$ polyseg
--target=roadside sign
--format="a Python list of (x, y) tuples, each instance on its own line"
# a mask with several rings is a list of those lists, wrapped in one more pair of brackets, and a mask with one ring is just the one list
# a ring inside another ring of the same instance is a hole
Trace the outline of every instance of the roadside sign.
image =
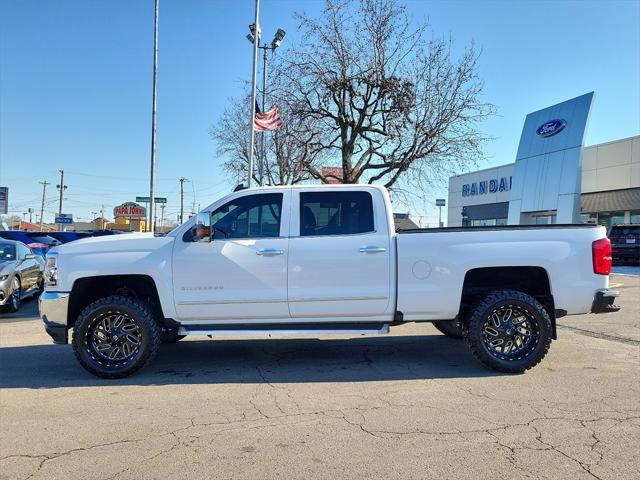
[(114, 208), (114, 217), (140, 218), (146, 218), (146, 208), (141, 206), (136, 203), (132, 202), (127, 202)]
[(7, 214), (8, 212), (8, 187), (0, 187), (0, 214)]
[(445, 199), (436, 199), (436, 206), (441, 207), (445, 206), (446, 202), (445, 203)]
[[(136, 202), (143, 203), (149, 203), (150, 201), (150, 197), (148, 196), (136, 196)], [(154, 197), (154, 203), (158, 203), (165, 204), (167, 203), (167, 198), (165, 197)]]
[(58, 224), (73, 224), (73, 218), (71, 214), (67, 214), (61, 213), (63, 214), (57, 214), (55, 217), (55, 223)]

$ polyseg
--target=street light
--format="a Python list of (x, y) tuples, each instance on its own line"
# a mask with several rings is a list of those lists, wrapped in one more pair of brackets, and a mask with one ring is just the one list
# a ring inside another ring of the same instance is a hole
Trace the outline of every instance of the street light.
[[(263, 62), (262, 95), (261, 109), (264, 113), (266, 106), (266, 75), (267, 53), (269, 50), (273, 53), (281, 45), (286, 33), (283, 29), (278, 28), (270, 45), (268, 44), (258, 45), (258, 48), (263, 50)], [(262, 186), (264, 168), (266, 164), (266, 153), (263, 133), (261, 140), (261, 148), (262, 152), (261, 159), (259, 166), (259, 182)], [(255, 38), (255, 24), (249, 25), (250, 32), (246, 37), (253, 45)], [(261, 31), (258, 27), (258, 42), (259, 44)]]
[(280, 46), (283, 40), (286, 33), (283, 29), (279, 28), (278, 29), (271, 44), (271, 49), (274, 50)]

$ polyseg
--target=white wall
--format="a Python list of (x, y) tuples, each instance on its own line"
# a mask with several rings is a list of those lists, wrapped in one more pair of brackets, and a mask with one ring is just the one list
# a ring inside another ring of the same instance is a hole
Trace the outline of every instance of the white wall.
[(597, 145), (585, 148), (583, 153), (582, 168), (582, 192), (584, 193), (640, 187), (640, 136), (629, 138)]
[(462, 191), (464, 183), (468, 185), (474, 183), (478, 184), (483, 181), (497, 180), (498, 182), (503, 178), (509, 179), (512, 175), (514, 164), (510, 164), (461, 175), (450, 177), (449, 182), (448, 207), (448, 226), (462, 226), (462, 215), (461, 217), (462, 206), (487, 204), (504, 202), (508, 202), (510, 198), (510, 191), (498, 191), (494, 193), (490, 192), (482, 194), (463, 196)]

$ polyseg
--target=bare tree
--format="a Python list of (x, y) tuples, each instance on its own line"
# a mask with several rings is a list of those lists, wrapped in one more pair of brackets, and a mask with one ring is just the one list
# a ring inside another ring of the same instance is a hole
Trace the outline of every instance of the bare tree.
[[(266, 160), (264, 168), (264, 183), (270, 185), (279, 185), (294, 184), (312, 178), (306, 166), (317, 164), (321, 153), (310, 148), (307, 143), (301, 142), (295, 132), (307, 130), (299, 119), (291, 115), (286, 104), (282, 104), (275, 95), (276, 88), (272, 86), (273, 90), (269, 97), (272, 104), (280, 106), (283, 123), (278, 130), (255, 133), (260, 141), (264, 141)], [(246, 95), (239, 99), (232, 99), (215, 126), (211, 129), (210, 134), (217, 145), (217, 153), (226, 158), (224, 168), (230, 176), (240, 183), (245, 179), (248, 171), (249, 144), (247, 132), (247, 120), (251, 117), (250, 97)], [(254, 167), (254, 179), (258, 181), (258, 169)], [(256, 154), (261, 155), (261, 148), (257, 148)], [(258, 147), (262, 145), (259, 140)]]
[(290, 126), (288, 134), (294, 137), (297, 145), (304, 145), (308, 152), (301, 160), (305, 170), (324, 182), (328, 181), (316, 163), (307, 163), (307, 159), (332, 158), (342, 169), (344, 183), (381, 183), (388, 187), (417, 190), (429, 185), (434, 179), (458, 171), (462, 167), (481, 158), (481, 147), (484, 139), (478, 129), (478, 122), (494, 112), (493, 106), (482, 101), (483, 82), (478, 78), (478, 53), (472, 44), (456, 57), (451, 39), (427, 38), (428, 26), (425, 21), (414, 28), (404, 6), (393, 0), (361, 0), (356, 4), (347, 0), (327, 0), (323, 13), (318, 19), (298, 12), (302, 32), (300, 44), (291, 46), (277, 66), (277, 96), (298, 123)]

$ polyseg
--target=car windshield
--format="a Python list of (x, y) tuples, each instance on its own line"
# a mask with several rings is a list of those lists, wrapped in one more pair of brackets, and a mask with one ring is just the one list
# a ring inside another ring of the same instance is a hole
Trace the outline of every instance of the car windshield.
[(14, 261), (16, 258), (16, 249), (14, 244), (4, 243), (0, 243), (0, 261)]
[(620, 236), (625, 235), (633, 235), (635, 236), (640, 235), (640, 225), (636, 226), (613, 226), (610, 233), (610, 237)]

